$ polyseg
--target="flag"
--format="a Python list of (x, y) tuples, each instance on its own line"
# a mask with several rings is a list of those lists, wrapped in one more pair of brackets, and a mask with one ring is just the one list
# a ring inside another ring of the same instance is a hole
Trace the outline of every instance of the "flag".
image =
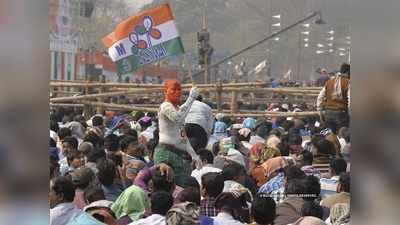
[(285, 79), (291, 80), (291, 72), (292, 72), (290, 68), (285, 75), (282, 77)]
[(256, 74), (261, 72), (266, 66), (267, 64), (266, 60), (263, 61), (257, 65), (254, 69), (254, 73)]
[(177, 30), (169, 4), (162, 4), (162, 5), (143, 11), (136, 15), (129, 18), (118, 24), (115, 30), (102, 39), (103, 43), (108, 49), (108, 53), (110, 57), (117, 64), (117, 70), (119, 74), (125, 74), (135, 70), (147, 64), (151, 64), (169, 56), (177, 55), (184, 52), (183, 44)]

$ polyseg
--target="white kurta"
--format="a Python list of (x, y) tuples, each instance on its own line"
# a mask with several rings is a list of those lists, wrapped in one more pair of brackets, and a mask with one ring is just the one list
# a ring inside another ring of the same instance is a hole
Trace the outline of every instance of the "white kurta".
[(211, 107), (204, 103), (196, 100), (193, 103), (186, 118), (185, 119), (185, 123), (190, 123), (200, 125), (204, 130), (207, 134), (207, 137), (210, 137), (214, 122), (214, 118)]
[(194, 159), (198, 159), (197, 155), (191, 146), (187, 138), (184, 134), (184, 125), (185, 119), (192, 105), (196, 98), (189, 96), (185, 103), (181, 105), (178, 109), (170, 102), (163, 102), (160, 107), (160, 110), (158, 114), (159, 120), (159, 142), (162, 143), (172, 145), (179, 149), (187, 151)]

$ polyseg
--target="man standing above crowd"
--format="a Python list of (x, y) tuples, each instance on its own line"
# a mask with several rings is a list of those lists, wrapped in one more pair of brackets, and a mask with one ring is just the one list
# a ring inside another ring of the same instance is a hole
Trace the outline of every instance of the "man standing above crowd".
[(322, 120), (326, 123), (335, 123), (338, 128), (343, 127), (348, 127), (349, 119), (350, 97), (350, 64), (343, 64), (341, 67), (340, 74), (333, 77), (326, 82), (317, 99), (317, 110), (321, 112)]
[(193, 103), (196, 99), (198, 95), (196, 87), (193, 87), (190, 92), (188, 98), (184, 104), (180, 105), (181, 93), (181, 83), (177, 80), (166, 80), (164, 87), (165, 101), (161, 104), (159, 114), (159, 143), (155, 150), (154, 159), (155, 164), (166, 163), (170, 165), (174, 171), (177, 185), (182, 185), (184, 181), (183, 178), (185, 174), (190, 175), (191, 171), (191, 167), (188, 161), (190, 162), (190, 158), (194, 158), (198, 159), (198, 157), (190, 145), (183, 129), (185, 119)]

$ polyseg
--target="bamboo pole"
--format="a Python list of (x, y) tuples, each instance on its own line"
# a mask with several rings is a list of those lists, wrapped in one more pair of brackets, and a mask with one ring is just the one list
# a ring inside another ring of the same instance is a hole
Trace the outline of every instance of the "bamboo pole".
[(74, 91), (60, 91), (50, 90), (50, 93), (59, 94), (71, 94), (69, 95), (78, 94), (82, 94), (82, 92)]
[[(104, 113), (104, 108), (101, 106), (97, 106), (96, 109), (96, 113), (99, 114), (103, 115)], [(101, 94), (104, 92), (106, 91), (104, 90), (108, 87), (99, 87), (99, 89), (98, 93)], [(101, 76), (101, 80), (100, 81), (101, 83), (105, 83), (105, 77), (103, 76)], [(98, 100), (102, 101), (104, 99), (100, 98)]]
[[(125, 95), (129, 95), (133, 94), (153, 92), (157, 91), (152, 89), (132, 89), (134, 90), (129, 90), (116, 92), (112, 92), (95, 94), (90, 94), (78, 96), (66, 97), (51, 98), (50, 101), (51, 102), (64, 102), (81, 100), (90, 99), (94, 99), (102, 97), (107, 97)], [(162, 90), (160, 88), (160, 90), (157, 90), (160, 91)]]
[(91, 83), (88, 84), (80, 82), (74, 83), (54, 82), (51, 81), (50, 84), (51, 87), (83, 87), (87, 86), (92, 87), (116, 87), (135, 88), (160, 88), (164, 87), (162, 85), (150, 84), (144, 84), (124, 83), (93, 83), (95, 82)]
[(68, 103), (50, 103), (50, 105), (48, 106), (53, 107), (76, 107), (83, 108), (84, 106), (84, 104)]
[[(313, 96), (317, 96), (319, 93), (319, 91), (313, 90), (305, 90), (290, 88), (271, 88), (241, 87), (243, 88), (235, 87), (227, 87), (221, 84), (221, 88), (223, 88), (222, 92), (230, 92), (234, 91), (239, 92), (249, 92), (258, 93), (262, 92), (271, 93), (292, 94), (301, 94), (301, 95), (305, 94), (306, 97), (308, 95)], [(215, 83), (213, 87), (203, 87), (199, 85), (196, 85), (200, 91), (207, 92), (216, 92)], [(113, 91), (119, 90), (119, 91), (123, 90), (127, 90), (123, 88), (112, 88), (109, 90), (115, 90)], [(151, 92), (151, 90), (162, 90), (158, 88), (153, 88), (155, 89), (147, 89), (147, 92)], [(185, 91), (189, 91), (191, 89), (187, 88), (182, 88), (184, 92)]]
[[(123, 83), (92, 83), (88, 84), (81, 82), (74, 83), (70, 82), (55, 82), (51, 81), (50, 84), (51, 87), (81, 87), (83, 86), (98, 87), (102, 86), (113, 87), (138, 88), (162, 88), (163, 86), (164, 85), (152, 84), (145, 84)], [(254, 82), (250, 83), (239, 83), (223, 84), (224, 87), (262, 87), (266, 86), (266, 83)], [(196, 86), (198, 87), (207, 88), (214, 87), (214, 84), (197, 84)], [(182, 88), (191, 88), (193, 84), (184, 84), (183, 83)]]
[(222, 110), (222, 83), (220, 79), (219, 79), (216, 86), (216, 98), (217, 108), (218, 112), (221, 112)]
[[(235, 114), (237, 111), (237, 92), (236, 90), (232, 90), (231, 99), (231, 114)], [(234, 78), (233, 83), (236, 83), (236, 79), (235, 80)]]
[[(85, 119), (89, 119), (90, 118), (92, 113), (91, 106), (89, 105), (84, 105), (83, 110), (83, 112)], [(90, 95), (89, 87), (90, 79), (87, 79), (85, 83), (84, 90), (85, 95)], [(58, 98), (53, 98), (49, 100), (51, 101), (49, 102), (57, 102), (53, 99), (57, 99)], [(65, 97), (67, 98), (71, 98), (71, 97)], [(72, 99), (73, 98), (75, 97), (72, 97)]]
[[(232, 113), (232, 110), (223, 110), (223, 112), (230, 116), (239, 117), (298, 117), (319, 116), (319, 111), (297, 112), (272, 112), (258, 111), (242, 110), (239, 112)], [(149, 112), (157, 112), (159, 107), (144, 107), (141, 105), (134, 105), (136, 106), (129, 105), (125, 105), (110, 103), (99, 102), (85, 101), (81, 101), (81, 104), (68, 104), (50, 103), (50, 106), (55, 107), (82, 107), (86, 105), (95, 106), (99, 106), (103, 107), (107, 109), (132, 110), (139, 110)], [(218, 110), (213, 110), (214, 114), (218, 113)]]
[(288, 112), (270, 113), (239, 113), (231, 114), (228, 116), (237, 117), (292, 117), (301, 118), (313, 116), (319, 116), (319, 112), (317, 111), (311, 111), (309, 112)]
[(128, 110), (132, 110), (150, 112), (158, 112), (158, 108), (140, 107), (128, 105), (124, 105), (111, 103), (98, 102), (86, 101), (80, 101), (84, 104), (95, 106), (101, 106), (107, 108), (111, 108)]
[[(153, 93), (158, 92), (163, 90), (161, 88), (153, 89), (144, 89), (133, 89), (122, 91), (112, 92), (93, 94), (89, 94), (77, 96), (60, 97), (52, 98), (51, 97), (50, 102), (64, 102), (81, 100), (88, 99), (94, 99), (98, 98), (115, 96), (136, 94), (139, 95)], [(221, 85), (221, 93), (224, 92), (229, 91), (234, 94), (236, 101), (237, 99), (237, 92), (244, 92), (250, 90), (254, 92), (275, 92), (275, 90), (267, 89), (248, 89), (230, 88), (222, 89)], [(299, 93), (295, 91), (287, 90), (276, 90), (277, 93), (296, 96), (311, 97), (315, 97), (319, 95), (317, 93), (301, 92)], [(211, 89), (209, 88), (199, 88), (199, 91), (204, 92), (212, 92), (217, 91), (215, 87)], [(278, 99), (275, 100), (278, 101)]]
[[(109, 83), (93, 82), (89, 84), (84, 82), (64, 81), (58, 81), (52, 80), (54, 81), (50, 81), (50, 87), (85, 87), (83, 86), (97, 87), (104, 86), (109, 87), (132, 88), (162, 88), (164, 85), (154, 84), (145, 84), (123, 83)], [(223, 87), (238, 87), (242, 88), (247, 87), (266, 87), (269, 83), (259, 82), (249, 82), (245, 83), (236, 83), (222, 84)], [(283, 88), (275, 88), (273, 89), (295, 90), (308, 91), (306, 90), (315, 91), (320, 91), (323, 87), (285, 87)], [(216, 84), (197, 84), (196, 86), (200, 88), (213, 88)], [(193, 86), (190, 84), (182, 84), (182, 88), (190, 88)]]

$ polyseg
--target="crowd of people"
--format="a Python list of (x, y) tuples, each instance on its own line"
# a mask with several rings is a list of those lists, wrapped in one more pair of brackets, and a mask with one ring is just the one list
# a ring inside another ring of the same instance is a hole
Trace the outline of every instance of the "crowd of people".
[[(88, 120), (83, 117), (82, 112), (61, 108), (51, 112), (49, 146), (50, 166), (50, 187), (49, 196), (51, 225), (77, 224), (146, 225), (240, 225), (244, 224), (259, 225), (276, 224), (316, 225), (323, 224), (344, 225), (350, 222), (350, 164), (351, 142), (348, 120), (338, 119), (342, 114), (321, 118), (317, 117), (297, 118), (276, 117), (270, 118), (235, 118), (219, 113), (214, 116), (211, 107), (204, 103), (196, 87), (192, 88), (185, 102), (181, 102), (181, 86), (178, 80), (167, 80), (164, 84), (165, 101), (160, 105), (158, 113), (144, 112), (107, 111), (102, 115), (95, 115)], [(330, 98), (330, 88), (325, 88), (324, 96), (320, 96), (318, 106), (322, 110), (338, 99)], [(269, 110), (280, 111), (284, 109), (295, 111), (299, 106), (269, 105)]]

